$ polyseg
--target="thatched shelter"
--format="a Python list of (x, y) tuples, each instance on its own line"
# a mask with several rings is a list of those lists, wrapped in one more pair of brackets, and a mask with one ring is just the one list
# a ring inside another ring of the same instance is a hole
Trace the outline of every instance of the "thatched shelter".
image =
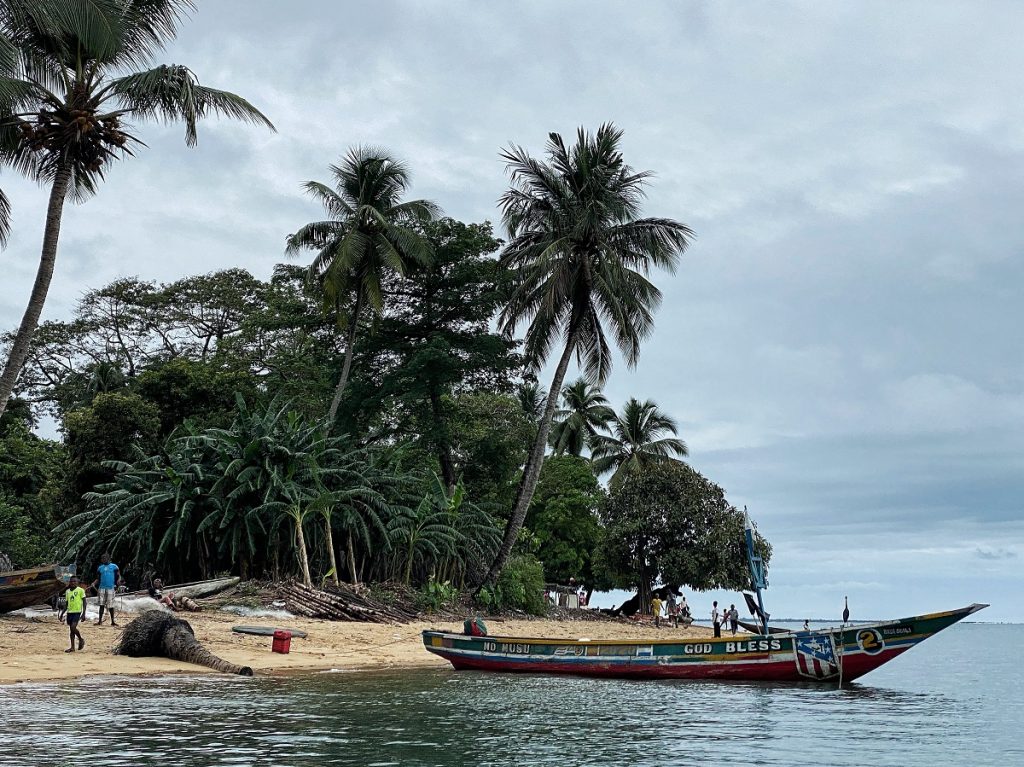
[(249, 676), (254, 675), (251, 668), (230, 663), (212, 654), (198, 642), (189, 623), (161, 610), (148, 610), (135, 619), (124, 628), (115, 653), (135, 657), (164, 657), (209, 667), (221, 672)]

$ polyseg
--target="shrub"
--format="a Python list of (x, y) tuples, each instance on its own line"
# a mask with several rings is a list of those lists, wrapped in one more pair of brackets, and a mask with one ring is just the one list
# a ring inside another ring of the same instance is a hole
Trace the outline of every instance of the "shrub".
[(460, 594), (459, 590), (448, 581), (440, 582), (432, 577), (423, 587), (417, 595), (417, 604), (420, 609), (430, 611), (436, 611), (446, 606), (454, 604), (458, 599)]
[(545, 585), (543, 567), (540, 561), (530, 553), (511, 558), (500, 575), (493, 588), (485, 588), (480, 590), (480, 599), (487, 608), (492, 611), (509, 610), (521, 610), (533, 615), (546, 615), (547, 605), (543, 595)]

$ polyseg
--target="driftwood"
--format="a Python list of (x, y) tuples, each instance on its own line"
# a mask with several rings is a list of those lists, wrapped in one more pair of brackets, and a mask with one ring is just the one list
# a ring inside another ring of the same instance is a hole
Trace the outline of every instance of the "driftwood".
[(288, 583), (279, 588), (280, 597), (285, 600), (287, 607), (291, 612), (308, 617), (341, 621), (383, 623), (405, 623), (416, 618), (415, 614), (392, 605), (388, 605), (359, 594), (355, 591), (344, 586), (327, 585), (324, 590), (307, 587), (300, 583)]
[(189, 623), (161, 610), (148, 610), (136, 618), (123, 629), (115, 654), (137, 657), (164, 657), (209, 667), (221, 672), (249, 676), (254, 675), (251, 668), (230, 663), (214, 655), (204, 648), (195, 638), (193, 630)]

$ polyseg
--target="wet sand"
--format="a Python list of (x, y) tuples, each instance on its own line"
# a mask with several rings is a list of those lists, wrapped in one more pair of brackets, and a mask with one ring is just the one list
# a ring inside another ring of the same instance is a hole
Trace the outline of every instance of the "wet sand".
[[(334, 669), (346, 670), (406, 667), (444, 667), (447, 663), (423, 649), (420, 631), (430, 628), (462, 632), (462, 623), (442, 620), (393, 625), (336, 622), (299, 618), (277, 619), (238, 616), (223, 612), (182, 613), (180, 617), (190, 622), (198, 639), (214, 654), (234, 663), (249, 666), (259, 675)], [(131, 658), (112, 655), (120, 630), (107, 624), (96, 626), (92, 620), (81, 626), (86, 645), (82, 652), (68, 653), (68, 629), (53, 616), (36, 617), (0, 616), (0, 683), (65, 679), (100, 674), (149, 674), (213, 672), (205, 668), (161, 658)], [(709, 628), (663, 629), (610, 621), (505, 620), (487, 619), (489, 630), (495, 636), (619, 639), (706, 637), (711, 633)], [(292, 638), (289, 655), (271, 652), (272, 638), (237, 634), (231, 631), (233, 625), (257, 625), (306, 631), (308, 639)], [(128, 623), (134, 616), (126, 613), (120, 623)]]

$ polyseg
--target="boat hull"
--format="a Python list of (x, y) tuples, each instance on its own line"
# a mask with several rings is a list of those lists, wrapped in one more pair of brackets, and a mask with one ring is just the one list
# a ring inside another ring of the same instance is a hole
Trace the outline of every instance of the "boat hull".
[(425, 649), (449, 661), (455, 669), (502, 672), (568, 674), (585, 676), (654, 679), (697, 679), (746, 681), (846, 683), (855, 680), (986, 605), (973, 605), (962, 609), (879, 623), (767, 635), (740, 635), (718, 639), (662, 639), (647, 641), (584, 640), (506, 637), (477, 637), (434, 631), (423, 631)]
[(39, 567), (0, 573), (0, 614), (44, 603), (66, 587), (68, 576), (74, 572), (74, 567), (66, 568), (55, 565), (48, 565)]

